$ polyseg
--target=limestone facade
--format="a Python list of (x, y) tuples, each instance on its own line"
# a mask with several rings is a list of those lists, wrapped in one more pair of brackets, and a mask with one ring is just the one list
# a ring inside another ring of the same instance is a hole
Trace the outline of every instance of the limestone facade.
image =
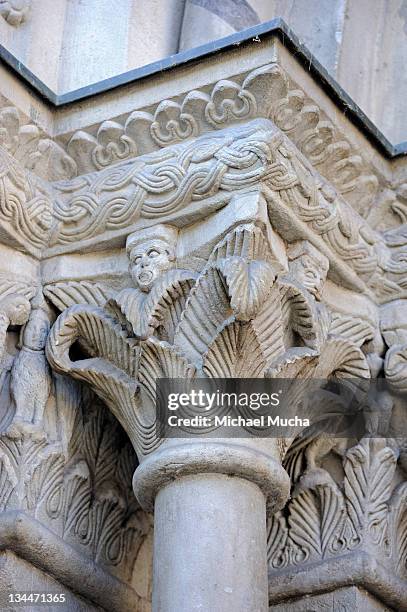
[[(0, 592), (4, 609), (15, 610), (7, 594), (28, 590), (65, 594), (66, 601), (54, 609), (148, 612), (257, 612), (291, 610), (407, 610), (407, 433), (404, 427), (407, 365), (407, 169), (404, 156), (390, 153), (370, 129), (343, 112), (322, 83), (316, 80), (277, 37), (272, 35), (218, 53), (69, 105), (53, 108), (2, 64), (0, 123), (0, 325), (1, 345), (0, 462)], [(156, 429), (155, 382), (160, 378), (282, 378), (385, 379), (394, 394), (377, 397), (381, 416), (361, 439), (329, 441), (313, 437), (197, 440), (159, 439)], [(0, 2), (0, 13), (14, 27), (26, 20), (25, 3)], [(378, 435), (384, 422), (387, 435)]]

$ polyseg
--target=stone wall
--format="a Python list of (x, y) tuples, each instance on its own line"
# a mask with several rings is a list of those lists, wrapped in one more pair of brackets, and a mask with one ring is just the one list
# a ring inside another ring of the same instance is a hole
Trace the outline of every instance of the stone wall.
[(283, 0), (225, 0), (221, 3), (214, 0), (152, 0), (145, 2), (122, 0), (116, 4), (108, 0), (35, 0), (30, 8), (30, 1), (3, 0), (0, 8), (4, 19), (0, 21), (1, 43), (55, 91), (64, 92), (76, 89), (222, 37), (281, 16), (321, 63), (392, 142), (397, 143), (406, 139), (404, 104), (407, 82), (404, 67), (407, 50), (407, 6), (404, 0)]

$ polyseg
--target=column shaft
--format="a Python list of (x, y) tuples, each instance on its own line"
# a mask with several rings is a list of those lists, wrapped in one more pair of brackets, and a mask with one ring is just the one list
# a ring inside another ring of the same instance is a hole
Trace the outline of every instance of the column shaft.
[(220, 474), (203, 474), (184, 477), (167, 485), (160, 490), (155, 501), (154, 588), (153, 601), (153, 612), (265, 612), (268, 607), (268, 594), (266, 548), (266, 505), (264, 496), (258, 486), (244, 479)]

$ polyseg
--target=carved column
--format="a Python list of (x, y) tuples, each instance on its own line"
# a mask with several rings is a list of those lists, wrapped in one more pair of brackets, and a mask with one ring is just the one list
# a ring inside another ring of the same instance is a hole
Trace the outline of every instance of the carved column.
[[(289, 480), (280, 463), (281, 445), (279, 440), (188, 439), (159, 440), (155, 430), (155, 382), (158, 377), (235, 376), (254, 376), (266, 370), (267, 333), (256, 319), (257, 313), (278, 298), (270, 294), (275, 276), (264, 222), (259, 225), (252, 223), (238, 226), (217, 243), (201, 273), (174, 267), (177, 232), (173, 227), (160, 226), (134, 233), (126, 241), (135, 288), (124, 289), (102, 309), (76, 306), (62, 314), (51, 334), (48, 355), (54, 367), (90, 381), (124, 425), (138, 453), (140, 464), (134, 475), (133, 484), (137, 498), (145, 509), (155, 511), (154, 577), (153, 608), (158, 611), (225, 610), (267, 610), (266, 503), (270, 512), (282, 507), (288, 495)], [(113, 345), (115, 366), (99, 358), (71, 363), (68, 352), (74, 339), (84, 339), (97, 355), (111, 357)]]
[[(405, 159), (385, 159), (376, 133), (366, 131), (327, 94), (314, 69), (312, 77), (281, 40), (263, 37), (219, 53), (214, 70), (212, 55), (200, 60), (199, 66), (183, 64), (158, 76), (99, 95), (92, 101), (49, 109), (27, 95), (27, 88), (13, 79), (16, 97), (5, 77), (0, 111), (0, 591), (26, 583), (41, 591), (51, 578), (56, 589), (67, 593), (67, 609), (100, 607), (111, 612), (151, 612), (150, 559), (154, 513), (154, 611), (303, 611), (304, 607), (358, 609), (406, 609), (407, 518), (405, 409), (407, 348), (407, 251)], [(364, 411), (368, 432), (357, 439), (325, 439), (311, 430), (280, 439), (231, 438), (159, 439), (156, 428), (156, 380), (165, 377), (193, 381), (198, 378), (386, 378), (388, 390), (369, 396)], [(28, 15), (29, 0), (0, 0), (0, 18), (17, 27)], [(21, 94), (21, 108), (13, 107)]]
[[(218, 181), (221, 196), (229, 189), (235, 190), (226, 207), (198, 224), (187, 224), (180, 231), (175, 224), (143, 225), (128, 235), (126, 243), (132, 287), (127, 287), (100, 307), (79, 304), (64, 311), (55, 324), (48, 340), (48, 357), (55, 370), (88, 382), (118, 418), (131, 439), (140, 462), (133, 479), (134, 492), (144, 509), (155, 510), (154, 611), (161, 612), (266, 610), (268, 605), (266, 567), (266, 507), (270, 515), (284, 505), (289, 493), (289, 478), (281, 463), (291, 439), (159, 439), (156, 428), (155, 386), (157, 378), (288, 378), (367, 377), (371, 374), (364, 354), (352, 339), (337, 333), (337, 324), (321, 298), (329, 270), (328, 249), (301, 238), (304, 234), (287, 207), (300, 210), (310, 197), (321, 215), (326, 216), (334, 196), (316, 180), (270, 124), (255, 125), (233, 134), (196, 144), (180, 154), (180, 170), (186, 177), (169, 200), (146, 202), (146, 190), (158, 169), (132, 182), (144, 181), (140, 196), (146, 216), (155, 216), (155, 210), (177, 210), (177, 201), (188, 183), (190, 191), (215, 193), (212, 181)], [(269, 216), (282, 227), (291, 221), (288, 247), (270, 225)], [(350, 240), (334, 217), (330, 225), (339, 240)], [(87, 357), (73, 362), (71, 348), (76, 342)], [(266, 197), (261, 194), (259, 177), (263, 177)], [(337, 204), (334, 215), (342, 214)]]

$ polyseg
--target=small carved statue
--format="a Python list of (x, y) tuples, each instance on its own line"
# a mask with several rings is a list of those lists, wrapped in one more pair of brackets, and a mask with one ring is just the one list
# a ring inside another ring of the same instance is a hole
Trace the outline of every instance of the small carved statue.
[[(320, 301), (324, 284), (326, 280), (330, 261), (309, 242), (303, 239), (288, 246), (289, 272), (280, 279), (280, 284), (282, 297), (283, 311), (288, 319), (285, 323), (285, 329), (290, 330), (299, 335), (308, 346), (316, 348), (321, 339), (326, 336), (331, 318), (325, 305)], [(286, 337), (286, 342), (290, 343), (290, 339)], [(312, 318), (313, 324), (309, 325)]]
[(10, 405), (9, 390), (9, 384), (10, 374), (15, 356), (7, 350), (8, 338), (8, 331), (10, 327), (24, 325), (29, 317), (30, 309), (30, 303), (25, 297), (17, 294), (10, 294), (0, 300), (0, 399), (1, 403), (0, 410), (0, 431), (9, 419), (9, 409)]
[(178, 232), (175, 228), (165, 225), (157, 225), (132, 234), (128, 237), (126, 247), (129, 260), (129, 272), (135, 287), (121, 291), (114, 300), (109, 300), (106, 307), (122, 320), (131, 323), (131, 330), (137, 338), (143, 339), (152, 334), (154, 329), (158, 329), (163, 322), (160, 317), (164, 309), (160, 307), (160, 302), (164, 299), (166, 294), (177, 295), (181, 300), (185, 299), (192, 285), (192, 281), (195, 276), (192, 272), (176, 268), (176, 261), (175, 252)]
[(321, 300), (322, 289), (327, 277), (329, 266), (329, 260), (313, 245), (308, 241), (304, 240), (295, 243), (291, 245), (288, 251), (289, 265), (290, 274), (314, 296), (317, 300)]
[(13, 429), (23, 428), (29, 430), (33, 425), (36, 430), (42, 423), (45, 407), (51, 391), (51, 380), (50, 369), (45, 354), (45, 346), (51, 324), (51, 313), (42, 296), (37, 296), (33, 302), (30, 316), (22, 332), (22, 347), (14, 362), (11, 375), (11, 395), (15, 405), (15, 416), (13, 422)]
[(28, 319), (30, 311), (30, 303), (25, 297), (17, 294), (12, 294), (0, 299), (0, 361), (4, 353), (7, 334), (7, 331), (10, 326), (20, 326), (25, 324)]

